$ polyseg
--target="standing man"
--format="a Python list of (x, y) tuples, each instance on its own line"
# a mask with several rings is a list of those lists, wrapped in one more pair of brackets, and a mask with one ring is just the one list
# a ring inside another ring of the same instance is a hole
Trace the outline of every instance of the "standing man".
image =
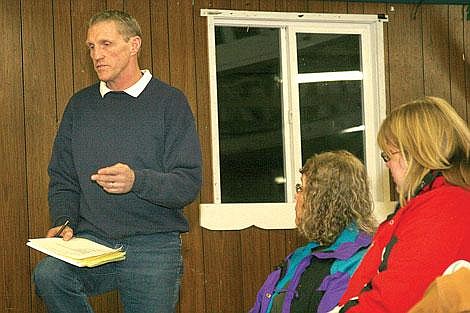
[(173, 313), (178, 297), (182, 267), (180, 232), (188, 232), (188, 223), (183, 214), (183, 208), (195, 199), (201, 186), (201, 153), (194, 120), (185, 96), (179, 91), (154, 78), (148, 70), (141, 70), (138, 63), (138, 55), (141, 45), (141, 30), (136, 20), (126, 13), (118, 11), (106, 11), (91, 17), (86, 41), (94, 67), (100, 82), (78, 92), (69, 101), (56, 137), (48, 170), (50, 178), (49, 193), (50, 214), (54, 226), (47, 233), (47, 237), (54, 237), (65, 222), (69, 223), (60, 234), (66, 241), (75, 236), (85, 237), (111, 247), (122, 246), (126, 253), (126, 260), (107, 264), (93, 268), (80, 268), (48, 256), (38, 264), (34, 272), (34, 280), (37, 292), (51, 313), (93, 312), (87, 297), (118, 289), (126, 313)]

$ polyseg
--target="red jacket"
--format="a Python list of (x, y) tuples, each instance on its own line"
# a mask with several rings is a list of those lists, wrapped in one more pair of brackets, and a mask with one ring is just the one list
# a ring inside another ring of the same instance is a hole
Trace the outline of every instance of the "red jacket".
[(369, 250), (351, 279), (348, 287), (339, 304), (343, 305), (353, 298), (358, 297), (356, 301), (347, 303), (351, 307), (340, 311), (351, 313), (357, 312), (364, 313), (371, 312), (375, 313), (386, 312), (395, 313), (406, 312), (421, 299), (426, 289), (435, 278), (441, 275), (450, 264), (459, 259), (470, 260), (470, 191), (448, 184), (441, 175), (413, 198), (392, 217), (383, 222), (378, 229)]

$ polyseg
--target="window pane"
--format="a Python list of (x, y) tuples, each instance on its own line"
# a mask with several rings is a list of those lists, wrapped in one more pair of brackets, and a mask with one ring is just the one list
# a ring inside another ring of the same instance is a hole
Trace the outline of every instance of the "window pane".
[(216, 31), (217, 99), (218, 103), (221, 194), (223, 203), (285, 202), (285, 193), (283, 155), (283, 141), (281, 99), (279, 29), (273, 28), (239, 27), (217, 26)]
[(322, 152), (322, 151), (344, 149), (350, 151), (364, 162), (364, 129), (362, 119), (361, 81), (337, 81), (335, 82), (329, 82), (307, 83), (299, 85), (299, 96), (301, 123), (302, 153), (302, 159), (304, 163), (311, 154)]
[(305, 73), (335, 72), (342, 71), (361, 71), (360, 44), (360, 35), (340, 34), (327, 34), (297, 33), (298, 73)]
[[(362, 80), (343, 80), (339, 78), (334, 81), (318, 81), (299, 84), (299, 98), (301, 121), (302, 158), (303, 163), (311, 155), (322, 151), (344, 149), (351, 152), (364, 161), (364, 134), (362, 100)], [(331, 34), (297, 33), (298, 72), (303, 74), (336, 72), (361, 71), (360, 44), (360, 35), (352, 34)]]

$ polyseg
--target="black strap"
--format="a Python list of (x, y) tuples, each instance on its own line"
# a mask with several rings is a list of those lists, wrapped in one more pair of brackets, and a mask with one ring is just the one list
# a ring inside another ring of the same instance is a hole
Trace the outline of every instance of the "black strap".
[(359, 302), (359, 300), (357, 299), (353, 299), (355, 300), (350, 300), (340, 309), (339, 313), (343, 313), (347, 311), (350, 308), (358, 304)]
[[(426, 174), (421, 182), (418, 186), (413, 194), (413, 197), (417, 196), (426, 186), (431, 185), (436, 178), (437, 177), (443, 174), (439, 171), (431, 171)], [(397, 241), (397, 237), (393, 235), (389, 242), (386, 246), (382, 261), (379, 267), (378, 271), (381, 272), (387, 269), (388, 262), (388, 258), (390, 254), (391, 250)], [(353, 299), (355, 300), (350, 300), (344, 305), (340, 311), (340, 313), (344, 313), (350, 308), (358, 304), (360, 299)], [(370, 280), (363, 288), (360, 293), (368, 291), (372, 289), (372, 283)], [(398, 203), (397, 206), (392, 214), (388, 215), (386, 221), (388, 221), (393, 218), (400, 208)]]
[(388, 264), (388, 260), (391, 250), (398, 240), (396, 236), (392, 236), (392, 237), (388, 244), (386, 245), (383, 256), (383, 259), (379, 267), (378, 271), (381, 272), (385, 271), (387, 268)]
[(431, 185), (434, 180), (439, 176), (442, 176), (442, 173), (439, 171), (429, 171), (423, 178), (423, 179), (420, 184), (414, 192), (412, 197), (414, 197), (418, 195), (426, 186)]
[[(442, 176), (442, 173), (439, 171), (429, 171), (423, 178), (421, 182), (415, 190), (412, 196), (412, 198), (416, 196), (427, 186), (432, 184), (435, 179), (439, 176)], [(396, 214), (401, 207), (399, 202), (397, 204), (393, 212), (386, 217), (385, 221), (388, 221), (392, 219)]]

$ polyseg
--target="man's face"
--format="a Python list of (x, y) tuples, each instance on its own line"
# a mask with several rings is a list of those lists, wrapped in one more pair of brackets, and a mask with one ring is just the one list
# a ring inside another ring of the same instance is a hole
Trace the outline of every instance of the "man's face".
[(133, 66), (130, 61), (132, 57), (136, 55), (135, 47), (133, 47), (133, 39), (131, 38), (126, 42), (122, 34), (119, 33), (117, 24), (113, 21), (103, 21), (92, 25), (88, 30), (86, 42), (90, 52), (90, 56), (93, 60), (94, 68), (100, 80), (107, 83), (108, 88), (115, 90), (120, 88), (132, 74)]

